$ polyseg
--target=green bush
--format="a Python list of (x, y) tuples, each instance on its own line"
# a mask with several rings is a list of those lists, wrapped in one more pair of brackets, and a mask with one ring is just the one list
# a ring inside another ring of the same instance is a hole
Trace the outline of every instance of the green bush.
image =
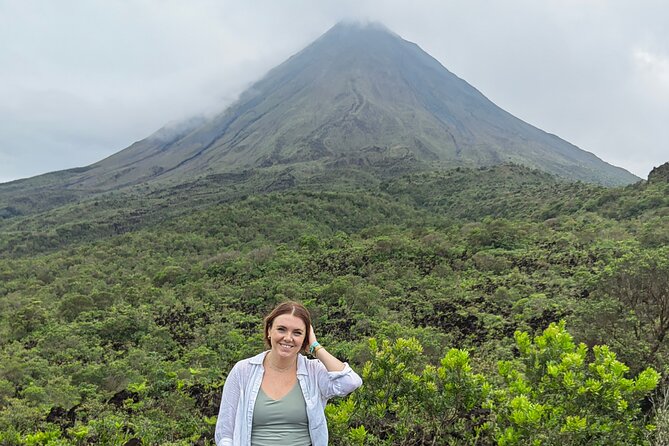
[(526, 332), (516, 332), (515, 336), (519, 357), (499, 363), (499, 374), (489, 378), (473, 372), (468, 351), (450, 349), (437, 366), (424, 363), (421, 346), (416, 339), (399, 339), (393, 342), (370, 340), (371, 357), (362, 370), (363, 387), (338, 404), (327, 407), (327, 413), (333, 434), (333, 444), (344, 445), (364, 444), (371, 445), (456, 445), (497, 444), (501, 446), (524, 445), (634, 445), (647, 444), (654, 427), (646, 425), (640, 406), (641, 401), (657, 386), (660, 375), (653, 369), (646, 369), (635, 378), (625, 377), (629, 369), (605, 345), (593, 348), (594, 359), (588, 363), (589, 351), (584, 344), (576, 345), (562, 323), (552, 324), (534, 339)]

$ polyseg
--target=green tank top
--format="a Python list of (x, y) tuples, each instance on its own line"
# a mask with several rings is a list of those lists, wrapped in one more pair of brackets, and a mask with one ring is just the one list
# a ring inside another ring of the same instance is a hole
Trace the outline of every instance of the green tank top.
[(251, 446), (307, 446), (311, 445), (305, 400), (298, 382), (294, 386), (289, 393), (279, 400), (274, 400), (268, 397), (261, 388), (256, 399), (253, 415), (251, 442)]

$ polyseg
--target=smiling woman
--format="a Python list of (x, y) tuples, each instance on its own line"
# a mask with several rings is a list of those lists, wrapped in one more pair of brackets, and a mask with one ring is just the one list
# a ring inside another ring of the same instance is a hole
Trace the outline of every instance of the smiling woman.
[[(324, 411), (327, 402), (331, 397), (347, 395), (362, 384), (361, 379), (350, 367), (333, 356), (317, 341), (308, 310), (300, 303), (289, 301), (279, 305), (265, 318), (264, 327), (265, 342), (269, 349), (253, 357), (238, 362), (229, 373), (224, 386), (216, 428), (215, 439), (218, 446), (242, 445), (265, 446), (313, 446), (328, 445), (328, 434)], [(300, 353), (308, 352), (316, 359), (308, 359)]]

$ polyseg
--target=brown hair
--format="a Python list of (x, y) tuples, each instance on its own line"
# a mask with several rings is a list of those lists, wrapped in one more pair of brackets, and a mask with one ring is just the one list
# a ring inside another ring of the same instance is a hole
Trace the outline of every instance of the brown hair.
[(309, 311), (300, 303), (293, 301), (286, 301), (275, 307), (264, 319), (264, 339), (265, 345), (269, 348), (271, 348), (271, 342), (269, 338), (269, 331), (272, 326), (274, 320), (281, 315), (288, 314), (297, 317), (303, 321), (305, 325), (305, 336), (301, 348), (302, 351), (307, 351), (309, 340), (309, 332), (311, 325), (311, 317)]

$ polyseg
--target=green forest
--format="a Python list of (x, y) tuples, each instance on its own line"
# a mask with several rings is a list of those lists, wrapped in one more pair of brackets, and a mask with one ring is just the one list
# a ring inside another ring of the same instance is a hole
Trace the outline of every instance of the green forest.
[(648, 180), (618, 189), (567, 181), (517, 165), (419, 172), (388, 169), (264, 169), (205, 177), (180, 184), (148, 184), (92, 196), (32, 196), (0, 211), (0, 445), (211, 445), (223, 383), (235, 362), (263, 350), (261, 319), (278, 301), (298, 299), (311, 310), (319, 342), (361, 374), (363, 386), (347, 398), (331, 400), (326, 411), (332, 445), (669, 445), (669, 163), (654, 169)]

